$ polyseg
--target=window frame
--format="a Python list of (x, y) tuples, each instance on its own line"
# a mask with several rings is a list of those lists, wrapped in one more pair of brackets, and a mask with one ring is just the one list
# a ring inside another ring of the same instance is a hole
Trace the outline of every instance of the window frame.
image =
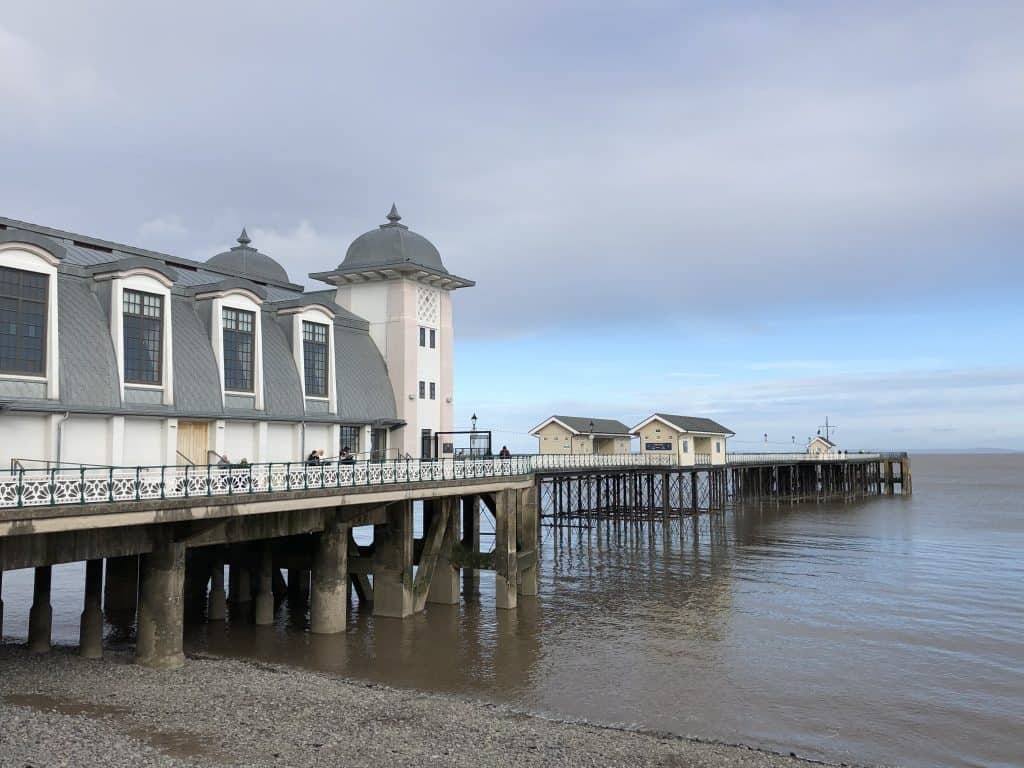
[(419, 342), (419, 347), (424, 348), (426, 347), (426, 333), (427, 329), (423, 326), (419, 326), (418, 332)]
[[(162, 387), (166, 371), (165, 366), (167, 301), (163, 294), (134, 287), (124, 287), (121, 292), (121, 316), (122, 356), (121, 365), (124, 385), (148, 387)], [(159, 313), (155, 319), (159, 332), (158, 342), (154, 356), (156, 371), (154, 378), (143, 378), (138, 375), (129, 377), (129, 362), (137, 363), (135, 371), (142, 371), (145, 351), (146, 325), (154, 322), (154, 318), (145, 312), (147, 299), (155, 299)], [(142, 332), (136, 339), (143, 354), (138, 360), (129, 360), (129, 326), (128, 317), (140, 320), (137, 325), (141, 327)], [(139, 312), (130, 312), (127, 306), (131, 296), (138, 296)]]
[(43, 300), (26, 298), (21, 295), (5, 295), (0, 292), (0, 298), (17, 301), (15, 313), (14, 358), (16, 365), (20, 358), (18, 352), (23, 348), (19, 341), (24, 337), (18, 332), (23, 326), (21, 305), (26, 302), (42, 305), (39, 363), (41, 367), (39, 370), (30, 370), (17, 367), (8, 369), (0, 369), (0, 375), (15, 377), (28, 377), (44, 379), (48, 376), (49, 367), (50, 319), (49, 315), (51, 295), (50, 274), (17, 266), (0, 263), (0, 269), (19, 274), (19, 291), (23, 291), (23, 280), (26, 275), (36, 277), (42, 281)]
[(418, 389), (419, 399), (422, 400), (426, 399), (426, 381), (421, 379), (418, 383)]
[[(257, 392), (257, 381), (256, 373), (258, 353), (258, 340), (257, 333), (258, 311), (225, 304), (220, 306), (220, 324), (222, 359), (221, 363), (222, 367), (225, 393), (256, 396)], [(248, 333), (251, 340), (250, 354), (248, 362), (249, 388), (232, 387), (229, 381), (229, 360), (227, 339), (229, 333), (243, 335), (247, 332), (227, 328), (227, 316), (228, 312), (248, 316), (251, 321), (251, 327)]]
[[(305, 319), (301, 319), (300, 331), (302, 342), (303, 379), (304, 393), (306, 397), (321, 399), (329, 399), (331, 382), (330, 371), (330, 326), (325, 323)], [(315, 391), (311, 391), (309, 347), (314, 345), (322, 350), (322, 361), (323, 365), (322, 388)], [(307, 327), (314, 329), (323, 336), (322, 340), (307, 338)]]
[(437, 333), (435, 329), (429, 329), (429, 349), (436, 349), (436, 339)]
[(431, 381), (429, 384), (429, 399), (433, 401), (437, 399), (436, 396), (436, 382)]

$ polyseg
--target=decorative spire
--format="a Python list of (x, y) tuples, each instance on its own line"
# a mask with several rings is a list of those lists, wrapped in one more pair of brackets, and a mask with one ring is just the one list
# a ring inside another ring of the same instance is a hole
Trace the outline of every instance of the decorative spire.
[(240, 235), (237, 239), (237, 242), (243, 247), (248, 247), (251, 241), (247, 234), (246, 229), (244, 225)]
[(402, 218), (399, 214), (397, 210), (396, 206), (393, 202), (390, 211), (386, 217), (391, 224), (394, 225), (398, 223)]

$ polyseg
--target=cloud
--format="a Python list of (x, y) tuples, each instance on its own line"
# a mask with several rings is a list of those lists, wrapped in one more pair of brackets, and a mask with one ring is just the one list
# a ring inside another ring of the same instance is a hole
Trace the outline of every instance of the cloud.
[(145, 240), (177, 239), (187, 235), (188, 231), (183, 222), (181, 217), (175, 214), (164, 214), (145, 222), (140, 227), (140, 234)]

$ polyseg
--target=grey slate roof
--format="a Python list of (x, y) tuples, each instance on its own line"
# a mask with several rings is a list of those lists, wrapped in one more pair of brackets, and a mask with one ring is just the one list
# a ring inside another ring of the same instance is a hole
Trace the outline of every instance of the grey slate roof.
[(219, 370), (210, 340), (210, 331), (197, 314), (193, 302), (183, 297), (173, 297), (171, 310), (174, 375), (174, 389), (175, 409), (187, 413), (199, 413), (216, 414), (222, 411)]
[(653, 414), (668, 422), (683, 431), (690, 432), (703, 432), (717, 434), (734, 435), (735, 433), (722, 425), (708, 418), (684, 416), (660, 413)]
[[(226, 253), (244, 250), (243, 275), (237, 265), (222, 263), (205, 264), (156, 252), (0, 217), (0, 241), (26, 241), (50, 250), (61, 260), (58, 269), (58, 328), (60, 367), (60, 401), (33, 399), (31, 395), (3, 398), (20, 409), (214, 418), (225, 415), (253, 419), (307, 420), (361, 423), (395, 419), (396, 407), (385, 363), (368, 333), (369, 324), (362, 318), (334, 304), (334, 290), (304, 292), (302, 287), (288, 282), (286, 273), (267, 267), (263, 253), (254, 260), (247, 242)], [(174, 405), (122, 403), (109, 318), (109, 284), (93, 282), (92, 275), (103, 272), (106, 266), (117, 269), (139, 266), (155, 267), (173, 281), (171, 311), (174, 376)], [(201, 315), (192, 296), (200, 286), (212, 287), (239, 284), (266, 298), (261, 315), (264, 375), (264, 410), (225, 410), (222, 402), (219, 370), (210, 341), (209, 318)], [(289, 336), (275, 318), (276, 309), (324, 302), (336, 315), (336, 380), (339, 414), (305, 413), (300, 374), (294, 362)]]
[[(565, 416), (557, 415), (552, 417), (560, 421), (578, 433), (587, 434), (593, 433), (598, 434), (629, 436), (630, 432), (629, 428), (621, 422), (613, 419)], [(589, 425), (593, 422), (593, 428)]]
[(252, 247), (244, 227), (238, 239), (239, 244), (210, 258), (205, 264), (228, 271), (239, 276), (256, 280), (271, 280), (284, 283), (290, 283), (286, 270), (274, 259)]
[(339, 265), (339, 269), (372, 267), (390, 264), (408, 262), (446, 273), (439, 251), (429, 240), (399, 223), (401, 218), (394, 203), (387, 217), (388, 223), (379, 225), (378, 229), (367, 232), (355, 239), (348, 248), (343, 262)]
[(264, 409), (276, 415), (302, 418), (304, 411), (302, 383), (292, 355), (291, 346), (283, 330), (269, 313), (262, 313), (262, 326), (264, 377)]
[(472, 286), (473, 282), (449, 273), (442, 261), (439, 251), (429, 240), (399, 223), (401, 218), (394, 204), (387, 217), (388, 222), (358, 237), (351, 243), (341, 264), (332, 271), (311, 273), (310, 277), (330, 283), (345, 282), (345, 277), (401, 273), (412, 274), (450, 289)]
[(388, 376), (385, 362), (377, 347), (368, 334), (335, 325), (335, 380), (337, 388), (338, 415), (342, 419), (396, 419), (396, 408), (392, 387)]
[(60, 402), (66, 406), (115, 407), (120, 405), (119, 380), (110, 374), (117, 371), (115, 353), (106, 315), (97, 298), (85, 281), (65, 275), (58, 275), (58, 347), (60, 378)]

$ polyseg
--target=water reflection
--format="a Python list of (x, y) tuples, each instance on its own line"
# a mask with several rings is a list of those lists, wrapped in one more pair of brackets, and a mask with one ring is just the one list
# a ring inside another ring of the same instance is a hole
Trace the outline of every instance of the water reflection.
[[(850, 505), (754, 506), (710, 518), (597, 525), (544, 532), (539, 599), (522, 598), (515, 613), (495, 610), (492, 574), (481, 577), (479, 594), (457, 606), (433, 606), (409, 620), (377, 619), (353, 600), (346, 632), (336, 636), (311, 636), (305, 606), (278, 605), (275, 626), (257, 627), (233, 614), (227, 622), (188, 626), (187, 650), (280, 662), (373, 682), (482, 697), (544, 712), (746, 743), (838, 761), (908, 764), (1009, 765), (1021, 763), (1020, 722), (1024, 722), (1024, 529), (1024, 457), (915, 457), (915, 496), (908, 498), (877, 498)], [(54, 569), (54, 639), (75, 643), (81, 604), (81, 575), (69, 586)], [(23, 631), (32, 581), (5, 573), (6, 633)]]

